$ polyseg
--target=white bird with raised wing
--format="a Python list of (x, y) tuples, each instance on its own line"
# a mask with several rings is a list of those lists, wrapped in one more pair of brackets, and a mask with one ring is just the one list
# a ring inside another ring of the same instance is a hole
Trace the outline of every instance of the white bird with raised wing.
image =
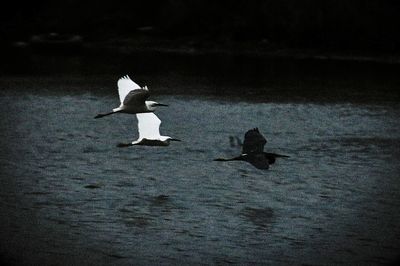
[(154, 113), (140, 113), (136, 114), (138, 121), (138, 125), (139, 137), (137, 140), (130, 143), (120, 143), (116, 146), (120, 147), (124, 147), (136, 145), (155, 146), (168, 146), (170, 143), (170, 141), (179, 141), (181, 140), (166, 136), (161, 136), (159, 129), (161, 121)]
[(113, 109), (112, 112), (99, 114), (94, 118), (99, 118), (117, 113), (127, 113), (132, 114), (143, 113), (154, 112), (157, 106), (169, 106), (153, 101), (147, 101), (147, 99), (150, 95), (147, 86), (142, 88), (137, 84), (133, 81), (132, 81), (128, 75), (126, 75), (118, 80), (118, 90), (120, 101), (121, 103), (119, 107)]

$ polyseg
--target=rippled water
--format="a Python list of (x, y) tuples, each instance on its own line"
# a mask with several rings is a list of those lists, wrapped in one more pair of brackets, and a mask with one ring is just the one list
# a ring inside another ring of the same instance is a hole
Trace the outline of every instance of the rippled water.
[[(107, 264), (134, 265), (191, 263), (198, 264), (299, 264), (379, 264), (392, 262), (399, 255), (400, 231), (400, 184), (399, 180), (400, 136), (400, 103), (388, 100), (383, 102), (278, 100), (266, 101), (266, 95), (221, 96), (206, 78), (192, 84), (175, 82), (177, 93), (158, 90), (151, 98), (170, 105), (155, 112), (163, 120), (160, 133), (184, 140), (165, 147), (141, 147), (117, 148), (116, 143), (137, 139), (135, 116), (120, 114), (96, 120), (94, 116), (119, 105), (113, 76), (111, 89), (104, 90), (92, 80), (105, 77), (92, 77), (59, 81), (12, 77), (2, 82), (3, 89), (0, 96), (1, 128), (0, 132), (1, 158), (1, 255), (13, 263), (64, 264)], [(244, 162), (214, 162), (213, 158), (238, 155), (241, 147), (231, 147), (229, 136), (243, 137), (245, 131), (257, 126), (268, 140), (265, 150), (291, 156), (280, 160), (267, 171), (259, 170)], [(213, 91), (211, 96), (206, 93), (182, 93), (191, 85), (201, 92)]]

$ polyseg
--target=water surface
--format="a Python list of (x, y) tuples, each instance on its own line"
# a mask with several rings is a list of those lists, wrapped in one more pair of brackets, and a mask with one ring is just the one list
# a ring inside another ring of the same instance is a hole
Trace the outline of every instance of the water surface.
[[(392, 262), (399, 253), (400, 231), (400, 185), (399, 181), (400, 107), (392, 86), (385, 92), (379, 75), (364, 94), (350, 86), (362, 83), (358, 77), (349, 82), (323, 77), (302, 83), (297, 87), (284, 79), (263, 77), (261, 69), (256, 79), (248, 71), (242, 83), (206, 74), (193, 75), (195, 68), (174, 73), (156, 74), (144, 73), (137, 78), (154, 90), (153, 99), (170, 105), (165, 108), (159, 108), (156, 113), (162, 121), (160, 133), (184, 140), (165, 147), (139, 147), (117, 148), (116, 143), (134, 140), (138, 137), (135, 116), (120, 114), (95, 120), (94, 115), (118, 106), (114, 76), (101, 74), (79, 75), (10, 75), (2, 78), (0, 100), (1, 124), (0, 138), (1, 152), (1, 255), (16, 263), (77, 263), (133, 265), (192, 263), (199, 264), (274, 264), (380, 264)], [(229, 136), (243, 137), (245, 131), (257, 126), (267, 139), (266, 151), (288, 154), (290, 158), (278, 160), (268, 171), (259, 170), (244, 162), (213, 162), (213, 158), (234, 156), (240, 154), (240, 147), (230, 145)], [(345, 98), (328, 84), (349, 86), (341, 90), (353, 97)], [(318, 90), (325, 92), (313, 98)], [(332, 80), (324, 87), (323, 80)], [(299, 92), (291, 96), (284, 93)]]

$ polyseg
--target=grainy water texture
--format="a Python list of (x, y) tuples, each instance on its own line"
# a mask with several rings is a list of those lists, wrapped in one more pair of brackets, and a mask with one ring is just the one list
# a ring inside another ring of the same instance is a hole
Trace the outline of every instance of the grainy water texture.
[[(400, 239), (400, 183), (399, 179), (400, 137), (400, 104), (395, 101), (366, 102), (352, 101), (264, 101), (257, 97), (227, 96), (205, 93), (216, 90), (207, 78), (195, 82), (200, 94), (176, 93), (168, 90), (155, 93), (150, 98), (169, 105), (155, 111), (162, 121), (160, 133), (183, 140), (166, 147), (141, 147), (116, 148), (117, 143), (135, 140), (138, 134), (136, 116), (121, 114), (94, 120), (96, 114), (118, 106), (116, 83), (117, 76), (98, 76), (87, 79), (107, 79), (111, 85), (105, 91), (83, 77), (71, 76), (72, 84), (65, 80), (11, 77), (3, 81), (0, 102), (1, 121), (0, 142), (1, 148), (1, 255), (16, 263), (117, 265), (232, 264), (242, 265), (333, 264), (388, 264), (397, 258)], [(267, 139), (266, 150), (291, 156), (280, 159), (266, 171), (257, 169), (245, 162), (214, 162), (214, 158), (240, 155), (241, 148), (230, 143), (229, 136), (243, 138), (245, 132), (256, 126)], [(192, 86), (175, 82), (177, 87)], [(151, 75), (141, 79), (152, 82)]]

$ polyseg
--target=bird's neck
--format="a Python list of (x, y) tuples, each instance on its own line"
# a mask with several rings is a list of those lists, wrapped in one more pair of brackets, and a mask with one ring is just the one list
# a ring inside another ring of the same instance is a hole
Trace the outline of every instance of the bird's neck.
[(163, 141), (169, 141), (171, 138), (172, 137), (166, 136), (160, 136), (160, 140)]
[(153, 107), (153, 102), (149, 101), (145, 101), (145, 104), (146, 106), (149, 111), (153, 111), (157, 108), (154, 106)]

